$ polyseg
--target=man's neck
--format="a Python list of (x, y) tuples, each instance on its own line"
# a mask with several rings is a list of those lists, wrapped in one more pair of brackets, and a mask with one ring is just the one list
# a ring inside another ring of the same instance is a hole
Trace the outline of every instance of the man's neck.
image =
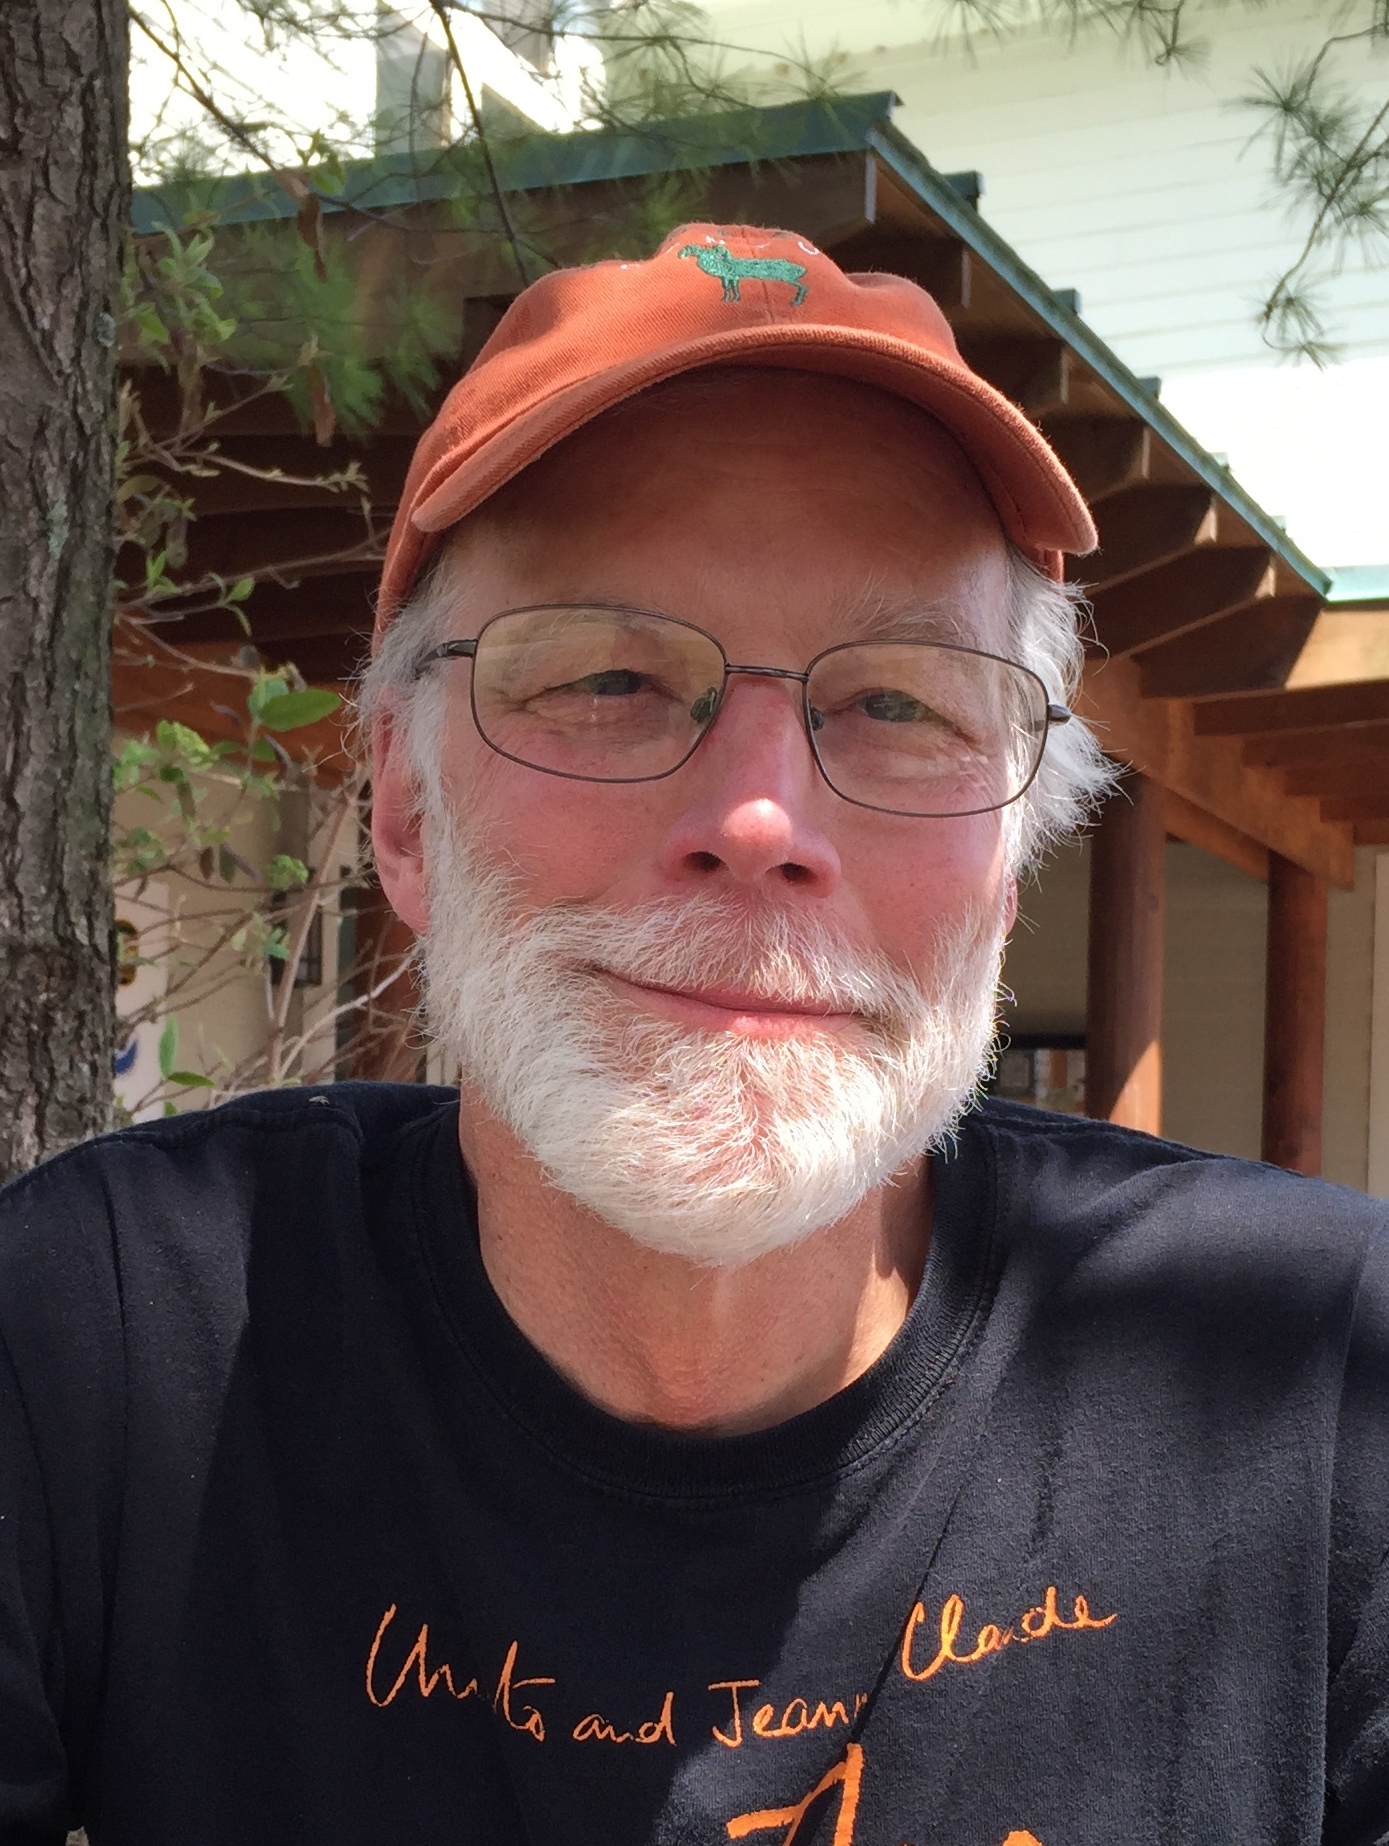
[(866, 1198), (848, 1217), (790, 1246), (735, 1269), (712, 1269), (648, 1250), (554, 1189), (512, 1134), (465, 1092), (460, 1117), (461, 1150), (477, 1186), (482, 1260), (498, 1297), (520, 1330), (575, 1388), (605, 1409), (627, 1420), (720, 1436), (770, 1427), (813, 1407), (853, 1381), (879, 1357), (902, 1325), (922, 1277), (930, 1231), (930, 1164), (924, 1160)]

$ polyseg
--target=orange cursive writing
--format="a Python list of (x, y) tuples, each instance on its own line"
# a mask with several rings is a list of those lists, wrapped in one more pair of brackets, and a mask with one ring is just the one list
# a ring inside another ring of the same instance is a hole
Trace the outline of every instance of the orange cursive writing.
[[(849, 1726), (867, 1703), (867, 1694), (853, 1695), (852, 1712), (844, 1700), (810, 1702), (802, 1697), (794, 1697), (780, 1710), (770, 1702), (759, 1705), (751, 1719), (751, 1732), (760, 1739), (787, 1739), (815, 1730)], [(739, 1693), (759, 1688), (759, 1679), (712, 1682), (707, 1690), (729, 1692), (731, 1701), (731, 1730), (727, 1732), (712, 1726), (712, 1736), (727, 1749), (739, 1749), (745, 1740), (744, 1715)]]
[(664, 1742), (674, 1745), (676, 1741), (673, 1734), (673, 1691), (667, 1691), (659, 1717), (639, 1724), (636, 1731), (619, 1731), (598, 1713), (589, 1714), (576, 1725), (572, 1733), (573, 1739), (578, 1742), (595, 1741), (649, 1745)]
[(451, 1697), (461, 1700), (478, 1694), (478, 1681), (474, 1678), (469, 1680), (461, 1690), (457, 1690), (449, 1663), (443, 1662), (431, 1672), (427, 1660), (429, 1631), (427, 1623), (421, 1625), (418, 1635), (391, 1687), (383, 1696), (378, 1694), (375, 1683), (376, 1664), (383, 1639), (397, 1613), (397, 1605), (391, 1604), (384, 1614), (375, 1635), (366, 1663), (366, 1691), (371, 1704), (383, 1708), (389, 1706), (401, 1692), (414, 1668), (417, 1675), (417, 1685), (420, 1697), (428, 1699), (441, 1683)]
[(863, 1771), (863, 1751), (861, 1745), (849, 1743), (843, 1760), (833, 1766), (801, 1801), (789, 1807), (756, 1811), (735, 1817), (725, 1824), (730, 1839), (740, 1839), (756, 1832), (785, 1827), (779, 1846), (793, 1846), (808, 1811), (821, 1796), (837, 1785), (841, 1788), (840, 1804), (830, 1846), (852, 1846)]
[(514, 1672), (519, 1646), (518, 1641), (513, 1641), (507, 1653), (493, 1698), (493, 1709), (499, 1713), (510, 1728), (530, 1734), (538, 1741), (545, 1741), (545, 1729), (542, 1716), (534, 1706), (524, 1706), (521, 1717), (514, 1716), (511, 1700), (513, 1691), (525, 1687), (556, 1684), (553, 1677), (514, 1678)]
[(732, 1716), (732, 1735), (726, 1734), (716, 1726), (712, 1727), (712, 1736), (727, 1748), (734, 1749), (740, 1747), (743, 1741), (743, 1724), (739, 1696), (740, 1691), (754, 1689), (761, 1685), (759, 1679), (712, 1682), (707, 1689), (711, 1691), (727, 1691), (731, 1694)]
[(980, 1628), (970, 1651), (962, 1653), (956, 1649), (966, 1610), (962, 1597), (952, 1594), (943, 1603), (938, 1626), (938, 1646), (932, 1659), (924, 1667), (913, 1666), (913, 1646), (917, 1630), (927, 1622), (926, 1609), (920, 1602), (914, 1606), (905, 1626), (900, 1654), (901, 1671), (907, 1679), (919, 1682), (934, 1678), (946, 1665), (971, 1665), (1014, 1644), (1027, 1645), (1059, 1631), (1103, 1630), (1117, 1621), (1117, 1613), (1098, 1618), (1091, 1615), (1085, 1595), (1075, 1595), (1070, 1619), (1059, 1612), (1056, 1585), (1048, 1586), (1042, 1603), (1024, 1612), (1016, 1628), (987, 1623)]
[[(752, 1717), (752, 1731), (760, 1738), (790, 1738), (808, 1731), (846, 1726), (851, 1722), (851, 1716), (844, 1702), (839, 1699), (829, 1704), (821, 1699), (812, 1709), (804, 1698), (792, 1698), (779, 1714), (771, 1702), (760, 1706)], [(852, 1714), (855, 1718), (867, 1702), (866, 1694), (858, 1694), (854, 1697)]]

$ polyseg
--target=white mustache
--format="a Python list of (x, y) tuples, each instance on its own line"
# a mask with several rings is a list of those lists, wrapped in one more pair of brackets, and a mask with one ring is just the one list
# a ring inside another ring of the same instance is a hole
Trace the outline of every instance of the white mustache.
[(541, 932), (552, 955), (575, 971), (608, 973), (637, 985), (675, 989), (727, 988), (778, 1006), (803, 1007), (856, 1016), (895, 1037), (924, 1002), (920, 982), (881, 952), (853, 942), (829, 921), (760, 906), (731, 908), (726, 900), (709, 897), (656, 900), (622, 911), (559, 906), (519, 925), (520, 933)]

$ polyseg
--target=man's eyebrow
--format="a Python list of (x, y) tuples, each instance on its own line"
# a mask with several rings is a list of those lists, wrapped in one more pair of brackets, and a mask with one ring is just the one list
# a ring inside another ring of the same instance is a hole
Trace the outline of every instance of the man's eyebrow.
[(974, 645), (974, 625), (964, 619), (957, 608), (946, 602), (890, 597), (871, 590), (844, 612), (842, 637), (847, 641), (869, 641), (894, 639)]

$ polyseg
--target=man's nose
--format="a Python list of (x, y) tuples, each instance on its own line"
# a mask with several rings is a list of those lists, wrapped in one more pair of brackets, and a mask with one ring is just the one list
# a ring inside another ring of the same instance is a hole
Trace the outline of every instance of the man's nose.
[(675, 779), (689, 795), (667, 834), (662, 853), (662, 871), (682, 881), (753, 886), (764, 881), (804, 886), (811, 895), (828, 895), (841, 877), (839, 855), (819, 823), (828, 802), (838, 801), (819, 775), (806, 734), (800, 686), (794, 681), (745, 679), (733, 676), (714, 726)]

